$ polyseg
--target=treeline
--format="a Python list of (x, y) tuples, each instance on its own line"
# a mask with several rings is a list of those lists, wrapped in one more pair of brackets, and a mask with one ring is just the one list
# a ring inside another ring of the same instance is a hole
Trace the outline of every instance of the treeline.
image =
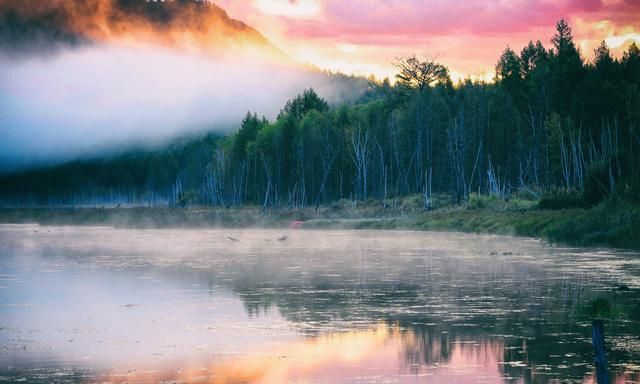
[(583, 204), (595, 204), (615, 191), (637, 199), (640, 161), (640, 51), (634, 42), (620, 59), (614, 59), (604, 41), (588, 60), (576, 47), (569, 25), (563, 20), (559, 21), (549, 50), (539, 41), (530, 43), (519, 52), (507, 47), (496, 65), (495, 83), (467, 81), (453, 85), (446, 68), (428, 57), (398, 59), (396, 83), (378, 82), (362, 103), (332, 108), (311, 89), (288, 102), (273, 123), (248, 112), (237, 132), (221, 139), (209, 138), (189, 144), (199, 149), (185, 147), (107, 161), (71, 165), (3, 178), (4, 201), (13, 201), (30, 193), (41, 203), (82, 191), (103, 191), (112, 188), (143, 196), (164, 190), (162, 201), (169, 204), (206, 204), (224, 206), (249, 204), (267, 206), (312, 206), (341, 199), (363, 200), (374, 198), (391, 205), (399, 195), (422, 194), (425, 210), (433, 207), (433, 195), (442, 191), (453, 195), (458, 203), (464, 203), (472, 192), (507, 198), (517, 193), (537, 197), (550, 193), (577, 196)]
[[(188, 200), (196, 202), (197, 188), (203, 174), (203, 170), (211, 159), (211, 154), (222, 137), (210, 134), (193, 140), (180, 140), (162, 148), (152, 151), (139, 150), (112, 158), (79, 160), (55, 167), (38, 169), (0, 177), (0, 205), (7, 206), (148, 206), (185, 204)], [(181, 184), (181, 179), (185, 181), (184, 188)]]

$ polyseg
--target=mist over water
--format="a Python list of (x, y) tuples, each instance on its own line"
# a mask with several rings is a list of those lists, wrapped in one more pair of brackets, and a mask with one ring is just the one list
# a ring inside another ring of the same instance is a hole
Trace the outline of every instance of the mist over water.
[(122, 150), (136, 145), (153, 146), (178, 136), (207, 132), (227, 133), (237, 128), (248, 109), (272, 119), (287, 100), (311, 86), (329, 101), (340, 101), (359, 92), (325, 74), (299, 67), (261, 60), (257, 57), (232, 53), (215, 56), (149, 45), (114, 44), (60, 50), (54, 54), (13, 57), (0, 51), (0, 124), (0, 169), (19, 168), (84, 157), (101, 155), (113, 150)]
[[(301, 382), (359, 383), (482, 382), (488, 383), (593, 382), (593, 348), (590, 341), (590, 323), (579, 317), (580, 307), (593, 298), (606, 295), (629, 317), (606, 325), (608, 357), (615, 382), (633, 382), (640, 378), (638, 321), (640, 274), (637, 252), (547, 247), (532, 239), (458, 234), (385, 231), (291, 231), (286, 241), (278, 241), (281, 230), (139, 230), (98, 227), (43, 227), (35, 225), (1, 225), (0, 230), (0, 334), (0, 377), (31, 382), (163, 382), (264, 383)], [(631, 287), (628, 291), (614, 291), (621, 282)]]

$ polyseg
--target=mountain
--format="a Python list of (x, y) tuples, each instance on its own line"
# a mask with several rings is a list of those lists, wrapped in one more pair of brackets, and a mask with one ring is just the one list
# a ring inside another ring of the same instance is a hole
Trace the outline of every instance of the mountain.
[(370, 83), (364, 78), (326, 73), (306, 65), (298, 64), (281, 52), (256, 30), (240, 21), (230, 18), (223, 9), (208, 1), (196, 0), (0, 0), (0, 111), (0, 174), (59, 164), (76, 159), (107, 157), (133, 149), (151, 149), (175, 139), (208, 133), (226, 134), (238, 128), (247, 110), (272, 118), (290, 97), (311, 88), (333, 105), (356, 101), (369, 89)]
[(270, 53), (280, 57), (285, 56), (257, 31), (244, 23), (229, 17), (225, 10), (207, 0), (172, 0), (160, 1), (136, 0), (0, 0), (0, 49), (14, 53), (32, 53), (36, 51), (49, 51), (60, 47), (117, 41), (136, 42), (140, 41), (191, 50), (199, 50), (209, 54), (221, 54), (230, 47)]

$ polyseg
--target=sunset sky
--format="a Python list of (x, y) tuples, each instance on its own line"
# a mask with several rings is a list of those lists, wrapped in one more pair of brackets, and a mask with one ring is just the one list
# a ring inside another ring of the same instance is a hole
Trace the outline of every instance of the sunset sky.
[(397, 57), (428, 51), (451, 69), (453, 80), (466, 76), (479, 77), (490, 81), (497, 58), (507, 45), (519, 52), (529, 40), (540, 40), (549, 48), (556, 21), (563, 17), (569, 21), (574, 31), (574, 37), (584, 56), (591, 59), (593, 48), (604, 39), (617, 57), (633, 41), (640, 42), (640, 0), (476, 0), (472, 1), (418, 0), (250, 0), (214, 0), (217, 4), (226, 9), (231, 17), (244, 21), (257, 29), (294, 59), (327, 69), (364, 75), (373, 74), (379, 77), (393, 76), (394, 70), (390, 63)]

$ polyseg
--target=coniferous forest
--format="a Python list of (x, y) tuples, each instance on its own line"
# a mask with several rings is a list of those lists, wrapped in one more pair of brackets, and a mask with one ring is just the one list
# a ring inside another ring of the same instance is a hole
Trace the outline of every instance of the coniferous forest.
[(634, 42), (621, 58), (614, 58), (604, 41), (594, 52), (581, 52), (574, 42), (570, 25), (560, 19), (548, 44), (535, 40), (520, 49), (507, 47), (497, 61), (495, 82), (469, 81), (453, 83), (446, 68), (427, 55), (398, 58), (396, 82), (371, 80), (368, 91), (347, 105), (330, 105), (310, 88), (284, 105), (274, 122), (248, 111), (237, 130), (228, 136), (214, 135), (179, 140), (156, 150), (139, 150), (107, 158), (80, 160), (53, 167), (19, 172), (2, 176), (1, 203), (6, 206), (62, 205), (188, 205), (286, 207), (317, 207), (343, 198), (355, 201), (373, 199), (388, 204), (405, 195), (419, 195), (423, 209), (438, 208), (433, 197), (444, 193), (457, 204), (465, 204), (471, 196), (488, 195), (509, 200), (514, 196), (544, 201), (549, 208), (588, 207), (614, 196), (638, 203), (640, 199), (640, 51)]

